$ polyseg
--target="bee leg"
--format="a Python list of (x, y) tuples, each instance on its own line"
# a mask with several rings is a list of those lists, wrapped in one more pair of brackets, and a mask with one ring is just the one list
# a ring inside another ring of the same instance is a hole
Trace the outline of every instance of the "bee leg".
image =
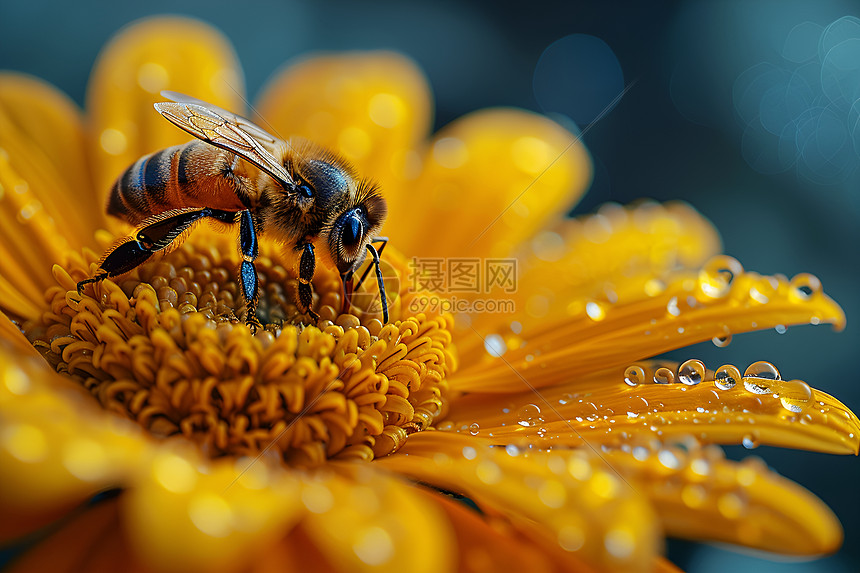
[(380, 261), (379, 254), (375, 248), (368, 243), (367, 248), (373, 259), (373, 264), (375, 267), (378, 286), (383, 313), (383, 324), (387, 323), (389, 319), (387, 301), (385, 287), (382, 273), (380, 267)]
[(254, 262), (258, 255), (258, 245), (255, 226), (250, 210), (240, 211), (240, 245), (243, 257), (240, 269), (240, 285), (247, 307), (245, 322), (254, 334), (258, 328), (263, 327), (256, 315), (257, 305), (259, 300), (258, 285), (258, 279)]
[[(375, 243), (377, 242), (382, 243), (382, 246), (378, 249), (377, 254), (381, 257), (383, 251), (389, 240), (389, 237), (376, 237), (371, 240), (371, 243)], [(372, 266), (373, 265), (368, 265), (358, 282), (355, 286), (353, 290), (360, 288), (368, 274)]]
[(187, 210), (166, 216), (160, 215), (147, 219), (132, 237), (128, 237), (118, 244), (113, 246), (103, 257), (99, 264), (99, 272), (93, 277), (77, 283), (77, 290), (80, 295), (86, 284), (95, 283), (110, 277), (118, 276), (127, 273), (146, 262), (154, 254), (169, 247), (174, 240), (196, 222), (205, 217), (219, 217), (220, 213), (205, 209)]
[(298, 289), (300, 309), (309, 314), (314, 321), (318, 321), (320, 317), (311, 307), (313, 301), (312, 296), (311, 280), (315, 271), (315, 259), (314, 248), (311, 243), (305, 243), (302, 248), (302, 252), (299, 265), (299, 282)]
[(113, 247), (103, 258), (99, 265), (99, 271), (91, 278), (77, 283), (77, 291), (81, 295), (84, 285), (91, 283), (96, 283), (107, 278), (123, 274), (132, 270), (147, 261), (155, 252), (146, 244), (130, 237), (123, 242)]

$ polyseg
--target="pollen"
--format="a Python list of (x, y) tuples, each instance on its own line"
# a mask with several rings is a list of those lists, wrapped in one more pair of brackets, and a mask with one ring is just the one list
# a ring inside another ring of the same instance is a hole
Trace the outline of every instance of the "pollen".
[(444, 315), (401, 316), (400, 308), (408, 308), (409, 293), (398, 286), (408, 267), (393, 249), (386, 250), (385, 278), (391, 313), (389, 324), (382, 323), (373, 279), (354, 294), (349, 312), (342, 313), (341, 283), (337, 274), (318, 267), (313, 283), (319, 321), (313, 324), (296, 310), (294, 261), (274, 248), (264, 250), (257, 262), (261, 293), (257, 315), (266, 326), (254, 335), (244, 324), (236, 274), (237, 262), (221, 254), (235, 251), (235, 245), (221, 234), (194, 234), (180, 249), (115, 281), (105, 280), (77, 293), (76, 284), (95, 270), (95, 256), (74, 257), (66, 267), (54, 266), (56, 284), (45, 292), (46, 308), (40, 319), (24, 326), (29, 338), (56, 369), (83, 384), (106, 409), (135, 420), (157, 438), (185, 436), (210, 456), (278, 455), (286, 464), (309, 468), (332, 458), (371, 459), (396, 451), (412, 433), (429, 428), (445, 409), (449, 377), (456, 366), (456, 353), (450, 339), (451, 317)]

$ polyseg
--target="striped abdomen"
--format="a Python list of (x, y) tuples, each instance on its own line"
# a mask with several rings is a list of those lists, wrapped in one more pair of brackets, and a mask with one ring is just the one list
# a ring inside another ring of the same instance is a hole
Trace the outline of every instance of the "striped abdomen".
[(167, 148), (139, 159), (120, 176), (111, 188), (107, 209), (108, 214), (121, 218), (135, 226), (150, 217), (174, 209), (188, 207), (208, 207), (228, 211), (237, 211), (245, 208), (237, 196), (237, 188), (243, 182), (232, 172), (236, 165), (236, 155), (199, 141), (192, 141), (185, 144)]

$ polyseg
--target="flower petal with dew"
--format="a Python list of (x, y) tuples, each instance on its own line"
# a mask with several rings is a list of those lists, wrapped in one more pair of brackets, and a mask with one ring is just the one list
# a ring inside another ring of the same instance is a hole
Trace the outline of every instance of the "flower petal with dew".
[(843, 454), (856, 454), (860, 445), (860, 420), (839, 401), (799, 380), (782, 380), (776, 368), (765, 362), (754, 363), (743, 375), (734, 365), (724, 365), (716, 371), (706, 369), (700, 361), (692, 359), (682, 364), (659, 361), (631, 365), (625, 373), (613, 369), (541, 390), (504, 394), (470, 394), (453, 401), (445, 420), (438, 424), (438, 428), (488, 436), (498, 445), (523, 440), (545, 446), (581, 446), (584, 439), (588, 444), (617, 446), (642, 437), (675, 440), (691, 434), (704, 443), (769, 445)]
[(514, 444), (504, 448), (490, 448), (490, 441), (444, 432), (429, 432), (414, 436), (398, 454), (379, 460), (380, 465), (444, 489), (462, 492), (481, 506), (543, 524), (561, 547), (601, 570), (648, 570), (658, 550), (657, 532), (653, 527), (650, 510), (640, 497), (601, 459), (587, 451), (549, 453), (522, 451)]

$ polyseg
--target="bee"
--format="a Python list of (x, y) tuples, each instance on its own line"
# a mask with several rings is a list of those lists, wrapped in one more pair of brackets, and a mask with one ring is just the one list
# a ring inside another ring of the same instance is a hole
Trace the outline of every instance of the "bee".
[[(174, 92), (162, 92), (162, 96), (173, 101), (156, 103), (154, 107), (164, 118), (197, 138), (186, 144), (170, 147), (140, 158), (117, 179), (111, 190), (106, 212), (136, 226), (135, 231), (109, 249), (101, 258), (94, 276), (76, 284), (79, 294), (85, 285), (129, 272), (154, 256), (177, 248), (195, 225), (205, 220), (238, 228), (241, 261), (237, 276), (246, 307), (245, 323), (254, 331), (262, 326), (256, 315), (258, 299), (258, 279), (254, 263), (258, 255), (258, 235), (266, 233), (296, 251), (298, 258), (298, 309), (318, 321), (319, 315), (313, 310), (311, 281), (315, 272), (317, 255), (325, 266), (338, 269), (343, 285), (343, 310), (348, 309), (353, 290), (364, 280), (370, 266), (355, 286), (352, 277), (370, 253), (376, 271), (384, 322), (388, 322), (388, 310), (379, 257), (388, 239), (377, 235), (387, 215), (387, 205), (376, 184), (359, 177), (353, 167), (336, 154), (309, 142), (280, 140), (249, 120), (201, 100)], [(371, 243), (383, 243), (378, 251)]]

